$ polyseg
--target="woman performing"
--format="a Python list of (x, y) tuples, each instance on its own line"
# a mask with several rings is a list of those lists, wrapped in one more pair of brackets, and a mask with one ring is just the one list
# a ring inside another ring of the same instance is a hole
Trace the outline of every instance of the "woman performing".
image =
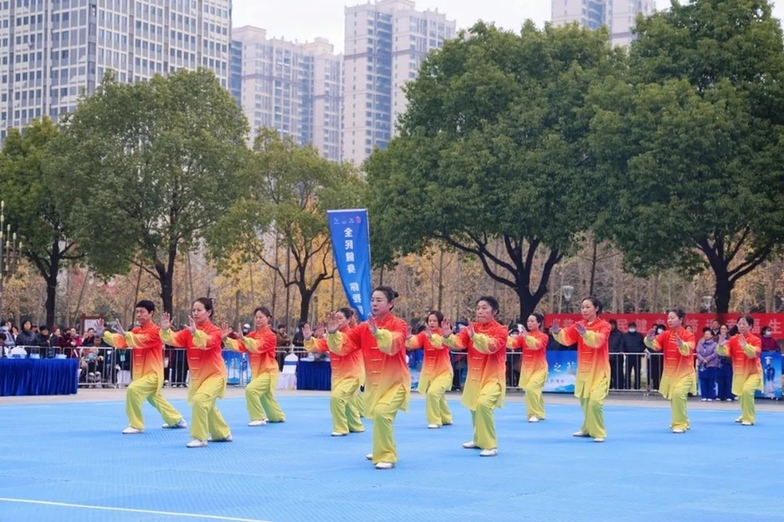
[(212, 442), (232, 442), (232, 437), (229, 428), (217, 407), (216, 400), (224, 396), (226, 387), (227, 371), (222, 355), (222, 329), (211, 322), (213, 308), (212, 299), (201, 297), (193, 303), (188, 328), (174, 333), (171, 328), (171, 317), (169, 313), (162, 313), (160, 338), (163, 342), (171, 346), (186, 348), (190, 377), (188, 393), (188, 403), (192, 405), (191, 441), (185, 446), (189, 448), (207, 447), (208, 434), (212, 436)]
[(406, 323), (393, 315), (394, 299), (399, 295), (387, 286), (379, 286), (373, 292), (371, 298), (372, 313), (365, 322), (346, 332), (339, 331), (340, 324), (337, 313), (331, 313), (329, 317), (327, 341), (330, 351), (347, 354), (354, 350), (362, 350), (365, 372), (364, 404), (366, 413), (373, 421), (373, 453), (366, 456), (379, 469), (392, 469), (398, 459), (394, 437), (393, 422), (399, 410), (407, 411), (410, 397), (411, 379), (405, 356)]
[(479, 298), (476, 304), (476, 322), (467, 326), (456, 335), (452, 335), (452, 326), (448, 318), (442, 322), (443, 343), (456, 350), (467, 350), (468, 372), (461, 403), (471, 411), (473, 428), (473, 440), (462, 445), (466, 449), (481, 449), (480, 456), (485, 457), (496, 456), (498, 446), (494, 422), (494, 409), (503, 407), (506, 388), (506, 347), (508, 333), (506, 327), (495, 321), (500, 308), (495, 297), (484, 296)]
[(450, 390), (453, 378), (453, 372), (450, 357), (450, 351), (443, 345), (441, 336), (435, 332), (440, 331), (440, 325), (444, 318), (440, 311), (431, 311), (428, 315), (426, 329), (418, 334), (407, 338), (406, 345), (408, 350), (424, 349), (424, 360), (417, 391), (426, 396), (426, 415), (429, 429), (437, 429), (444, 425), (452, 425), (452, 415), (445, 398), (445, 393)]
[(579, 398), (584, 414), (584, 421), (581, 429), (573, 434), (574, 437), (592, 437), (595, 442), (604, 442), (606, 435), (603, 416), (603, 402), (608, 393), (610, 369), (609, 358), (609, 336), (612, 325), (598, 317), (602, 310), (600, 300), (589, 296), (582, 301), (581, 310), (583, 320), (563, 329), (554, 324), (550, 330), (557, 342), (565, 346), (577, 343), (578, 349), (577, 375), (575, 385), (575, 396)]
[(265, 307), (258, 307), (254, 311), (255, 330), (247, 335), (236, 340), (229, 338), (224, 335), (226, 347), (232, 351), (249, 353), (249, 364), (252, 381), (245, 387), (246, 403), (250, 418), (249, 426), (254, 427), (267, 425), (267, 419), (271, 422), (285, 422), (285, 416), (273, 394), (275, 389), (278, 378), (279, 368), (276, 357), (277, 336), (270, 327), (271, 312)]
[(154, 324), (152, 319), (155, 311), (154, 302), (147, 300), (141, 300), (135, 306), (135, 316), (138, 326), (126, 333), (117, 321), (117, 333), (104, 332), (104, 320), (98, 320), (96, 336), (102, 336), (105, 342), (116, 349), (132, 349), (133, 367), (132, 376), (133, 380), (128, 388), (126, 396), (126, 413), (130, 424), (123, 430), (122, 434), (138, 434), (143, 432), (144, 428), (142, 405), (145, 399), (159, 411), (165, 422), (163, 428), (177, 429), (186, 428), (187, 424), (183, 417), (160, 393), (164, 381), (163, 358), (163, 344), (160, 337), (160, 328)]
[(546, 356), (546, 349), (549, 338), (545, 333), (541, 331), (544, 323), (544, 315), (535, 313), (528, 317), (526, 325), (527, 331), (521, 331), (517, 337), (509, 339), (509, 348), (513, 350), (522, 349), (523, 353), (522, 369), (519, 381), (519, 387), (525, 390), (525, 397), (528, 421), (534, 423), (545, 419), (545, 414), (542, 391), (548, 375), (548, 366)]
[(748, 427), (755, 423), (755, 390), (763, 391), (762, 380), (762, 370), (760, 360), (761, 347), (762, 343), (760, 338), (750, 332), (755, 320), (749, 315), (742, 315), (737, 322), (738, 333), (729, 339), (723, 338), (719, 341), (717, 351), (719, 355), (731, 357), (732, 361), (733, 374), (732, 381), (732, 393), (740, 398), (741, 416), (734, 421)]
[[(332, 437), (345, 436), (351, 433), (364, 432), (365, 428), (360, 418), (359, 398), (359, 388), (364, 377), (364, 371), (361, 352), (357, 350), (351, 350), (344, 354), (339, 351), (341, 347), (337, 347), (338, 351), (330, 351), (327, 343), (326, 339), (314, 337), (310, 325), (304, 324), (303, 329), (305, 349), (311, 352), (330, 352), (332, 390), (331, 391), (330, 407), (333, 421)], [(338, 331), (346, 333), (350, 328), (349, 322), (354, 313), (350, 308), (341, 308), (335, 314), (338, 320)]]
[(687, 401), (689, 392), (696, 395), (695, 354), (695, 347), (696, 343), (694, 334), (686, 330), (682, 325), (686, 313), (679, 309), (668, 310), (667, 318), (668, 330), (657, 335), (654, 330), (649, 331), (644, 341), (646, 346), (651, 349), (663, 352), (664, 367), (659, 389), (660, 394), (671, 402), (672, 419), (671, 428), (673, 433), (681, 434), (690, 428), (687, 410)]

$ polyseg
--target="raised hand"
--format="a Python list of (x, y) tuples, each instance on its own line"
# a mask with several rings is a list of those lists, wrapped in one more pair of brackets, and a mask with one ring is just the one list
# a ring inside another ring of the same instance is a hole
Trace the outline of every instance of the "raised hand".
[(327, 330), (330, 334), (334, 334), (338, 331), (340, 320), (335, 312), (329, 312), (327, 320)]
[(741, 335), (739, 339), (739, 343), (741, 348), (745, 349), (747, 345), (747, 343), (745, 337), (746, 336)]
[(117, 328), (115, 328), (118, 334), (124, 336), (125, 334), (125, 332), (119, 319), (116, 319), (115, 321), (116, 327)]
[(432, 339), (433, 332), (429, 325), (430, 324), (426, 325), (424, 332), (427, 339)]
[(104, 319), (98, 319), (95, 324), (95, 327), (96, 335), (100, 337), (102, 336), (105, 329)]
[(238, 326), (235, 331), (238, 339), (241, 340), (245, 339), (244, 338), (244, 335), (241, 322), (238, 322)]
[(722, 347), (726, 345), (727, 341), (728, 341), (727, 336), (720, 336), (718, 344), (718, 346)]
[(406, 327), (406, 340), (410, 339), (412, 336), (412, 330), (409, 324)]
[(585, 335), (586, 331), (587, 331), (585, 327), (582, 323), (577, 323), (575, 326), (575, 328), (579, 335), (581, 336)]
[(195, 334), (197, 329), (195, 319), (191, 316), (189, 314), (188, 318), (189, 324), (188, 329), (190, 330), (191, 334)]
[(171, 328), (171, 317), (170, 313), (166, 312), (164, 312), (161, 316), (161, 326), (160, 324), (161, 329), (166, 330), (172, 329)]
[(472, 323), (469, 322), (469, 323), (466, 328), (468, 335), (470, 339), (474, 339), (473, 338), (475, 334), (475, 331)]
[(307, 323), (303, 325), (302, 330), (304, 340), (310, 340), (313, 334), (312, 330), (309, 324)]
[(445, 317), (441, 322), (441, 331), (443, 337), (448, 337), (452, 332), (452, 327), (451, 320), (447, 317)]
[(682, 339), (677, 335), (675, 337), (676, 343), (679, 348), (683, 348), (684, 347), (684, 343)]
[(550, 328), (550, 332), (552, 335), (556, 335), (560, 332), (560, 328), (558, 324), (554, 323), (553, 323)]
[(375, 317), (373, 314), (369, 314), (367, 320), (369, 328), (371, 334), (375, 335), (378, 330), (378, 328)]
[(653, 341), (655, 337), (656, 333), (656, 330), (653, 328), (651, 328), (648, 332), (646, 336), (646, 337), (648, 341)]
[(326, 330), (323, 324), (321, 324), (314, 330), (313, 335), (314, 337), (318, 338), (322, 338), (324, 335)]
[(228, 323), (227, 322), (223, 322), (220, 326), (222, 339), (224, 340), (229, 337), (230, 332), (231, 334), (231, 329)]

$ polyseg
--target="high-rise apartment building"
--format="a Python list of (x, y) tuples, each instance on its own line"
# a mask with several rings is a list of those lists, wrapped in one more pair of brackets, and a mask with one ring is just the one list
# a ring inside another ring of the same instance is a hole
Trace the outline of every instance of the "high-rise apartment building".
[(378, 0), (374, 2), (345, 8), (343, 159), (359, 165), (370, 154), (374, 147), (385, 148), (394, 135), (398, 116), (406, 110), (407, 102), (402, 87), (416, 77), (421, 63), (429, 51), (441, 48), (445, 40), (455, 37), (456, 24), (437, 10), (417, 11), (413, 0)]
[(283, 135), (292, 136), (300, 145), (311, 144), (318, 148), (323, 156), (336, 162), (341, 159), (341, 109), (342, 103), (341, 72), (342, 56), (334, 53), (334, 48), (326, 39), (316, 38), (314, 42), (302, 43), (267, 37), (265, 29), (247, 26), (234, 29), (232, 36), (241, 51), (241, 104), (252, 129), (251, 139), (255, 139), (260, 127), (274, 128)]
[(611, 44), (624, 46), (629, 44), (633, 39), (632, 32), (637, 14), (650, 15), (654, 10), (654, 0), (552, 0), (552, 21), (555, 26), (576, 22), (591, 29), (607, 26), (611, 32)]
[(25, 126), (35, 119), (48, 115), (56, 120), (63, 114), (75, 110), (80, 93), (93, 94), (107, 70), (112, 70), (119, 82), (136, 82), (148, 79), (157, 74), (167, 74), (183, 68), (191, 70), (201, 67), (212, 69), (224, 87), (228, 88), (231, 21), (231, 0), (1, 0), (0, 5), (0, 138), (5, 137), (8, 128)]

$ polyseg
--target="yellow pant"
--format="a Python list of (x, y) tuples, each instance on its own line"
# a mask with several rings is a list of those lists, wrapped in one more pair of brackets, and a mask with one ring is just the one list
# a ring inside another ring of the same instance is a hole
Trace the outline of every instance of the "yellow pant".
[(670, 386), (668, 393), (670, 398), (672, 415), (671, 428), (674, 429), (686, 430), (690, 428), (687, 410), (687, 405), (688, 393), (694, 388), (694, 381), (692, 377), (685, 377), (676, 383)]
[(334, 382), (331, 394), (330, 407), (333, 420), (333, 431), (338, 433), (363, 432), (365, 428), (361, 421), (358, 406), (358, 398), (359, 380), (349, 378)]
[(145, 399), (156, 409), (158, 410), (167, 425), (174, 425), (184, 418), (161, 394), (159, 383), (159, 375), (152, 373), (143, 376), (135, 380), (129, 385), (126, 395), (126, 413), (128, 417), (130, 426), (140, 430), (144, 429), (144, 423), (142, 411), (142, 406)]
[(580, 397), (580, 403), (583, 409), (584, 415), (584, 421), (580, 431), (594, 438), (606, 438), (606, 432), (603, 417), (603, 402), (607, 395), (609, 388), (607, 378), (603, 378), (590, 389), (590, 393), (588, 397)]
[(439, 425), (437, 426), (452, 424), (452, 414), (449, 408), (444, 394), (451, 388), (453, 377), (452, 373), (444, 373), (434, 378), (427, 384), (427, 388), (423, 390), (426, 400), (426, 417), (429, 425)]
[(761, 387), (761, 379), (759, 375), (750, 375), (743, 384), (739, 396), (739, 401), (741, 409), (741, 422), (746, 422), (755, 423), (755, 391)]
[(213, 440), (219, 440), (224, 439), (230, 435), (230, 429), (223, 418), (216, 404), (217, 399), (224, 389), (225, 385), (224, 377), (212, 377), (203, 381), (198, 389), (194, 391), (192, 398), (192, 415), (191, 434), (193, 438), (204, 441), (211, 435)]
[(373, 464), (384, 462), (394, 463), (398, 460), (394, 435), (393, 423), (396, 416), (406, 399), (406, 391), (403, 385), (388, 389), (381, 397), (370, 413), (373, 421)]
[(535, 416), (540, 419), (545, 419), (545, 412), (542, 392), (547, 376), (547, 371), (540, 371), (534, 373), (527, 381), (523, 387), (525, 394), (525, 399), (528, 418)]
[(277, 373), (262, 373), (251, 381), (246, 387), (245, 391), (247, 407), (251, 420), (252, 421), (269, 419), (270, 422), (281, 422), (285, 420), (285, 415), (281, 409), (273, 394), (278, 378)]
[(484, 385), (481, 389), (478, 396), (476, 404), (476, 409), (471, 411), (473, 428), (474, 430), (473, 441), (480, 449), (496, 449), (498, 446), (495, 429), (494, 420), (494, 411), (502, 392), (500, 383), (494, 382)]

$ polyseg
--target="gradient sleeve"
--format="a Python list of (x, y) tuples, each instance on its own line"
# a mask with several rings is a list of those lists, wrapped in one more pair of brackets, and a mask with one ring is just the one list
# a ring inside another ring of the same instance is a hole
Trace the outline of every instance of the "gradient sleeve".
[(120, 349), (129, 348), (125, 337), (119, 334), (114, 333), (107, 331), (105, 331), (102, 337), (103, 341), (105, 342), (110, 346)]
[(761, 341), (757, 338), (751, 338), (747, 340), (746, 347), (742, 349), (748, 358), (756, 358), (760, 356), (761, 352)]
[(611, 329), (611, 324), (604, 322), (599, 330), (588, 330), (583, 337), (585, 345), (591, 348), (600, 348), (608, 341)]
[(241, 344), (238, 340), (231, 338), (225, 338), (224, 345), (228, 350), (236, 352), (244, 352)]
[(458, 334), (452, 334), (443, 338), (443, 343), (450, 348), (457, 350), (466, 350), (469, 344), (469, 339), (467, 329), (463, 328)]
[(414, 335), (407, 339), (405, 344), (407, 349), (412, 350), (420, 349), (424, 347), (424, 339), (425, 335), (423, 331), (421, 333)]
[(175, 332), (170, 329), (166, 330), (161, 329), (160, 334), (161, 339), (166, 345), (182, 348), (187, 348), (192, 340), (193, 336), (188, 328)]
[(560, 344), (564, 346), (570, 346), (576, 343), (580, 337), (574, 325), (572, 325), (559, 330), (558, 334), (553, 334), (553, 338)]
[(322, 353), (328, 351), (328, 348), (326, 339), (320, 339), (313, 337), (309, 338), (311, 339), (304, 340), (304, 346), (307, 351), (312, 352), (317, 352)]
[(390, 330), (384, 329), (377, 329), (376, 333), (374, 334), (379, 350), (389, 355), (394, 355), (405, 349), (405, 340), (407, 328), (403, 321), (395, 321)]

